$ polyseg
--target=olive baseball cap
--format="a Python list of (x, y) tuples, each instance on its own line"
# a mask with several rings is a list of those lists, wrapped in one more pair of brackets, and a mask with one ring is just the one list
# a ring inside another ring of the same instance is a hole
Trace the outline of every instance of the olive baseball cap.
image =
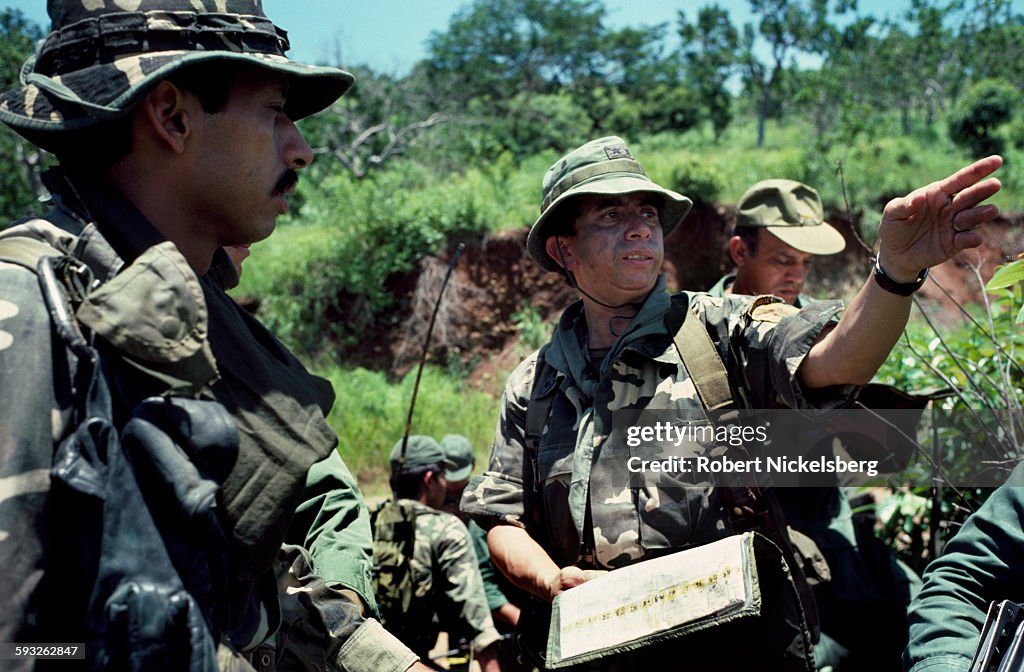
[(441, 439), (440, 445), (447, 458), (455, 465), (446, 471), (445, 478), (450, 481), (462, 481), (470, 476), (475, 463), (471, 442), (467, 437), (457, 434), (448, 434)]
[(57, 147), (68, 131), (78, 130), (127, 115), (154, 85), (185, 65), (216, 60), (229, 60), (253, 64), (286, 75), (290, 86), (285, 111), (294, 121), (326, 108), (350, 87), (355, 77), (337, 68), (296, 63), (285, 57), (289, 44), (286, 32), (273, 24), (263, 11), (262, 0), (129, 0), (104, 2), (93, 0), (48, 0), (51, 30), (22, 68), (20, 75), (22, 87), (0, 94), (0, 120), (43, 149)]
[(691, 209), (692, 203), (688, 197), (662, 187), (653, 182), (632, 155), (622, 139), (613, 135), (591, 141), (567, 154), (550, 167), (543, 178), (541, 213), (529, 232), (527, 246), (530, 256), (545, 270), (559, 272), (562, 268), (546, 253), (545, 244), (553, 226), (565, 215), (565, 207), (568, 202), (581, 195), (616, 195), (648, 191), (658, 197), (659, 218), (665, 237), (675, 230)]
[[(422, 435), (409, 435), (407, 444), (403, 469), (410, 469), (441, 464), (447, 468), (451, 468), (455, 466), (454, 462), (446, 456), (438, 442), (430, 436)], [(390, 456), (390, 466), (393, 474), (399, 469), (403, 440), (399, 439), (392, 449)]]
[(845, 239), (836, 229), (824, 221), (822, 201), (816, 190), (800, 182), (783, 179), (771, 179), (758, 182), (743, 194), (737, 206), (736, 226), (765, 228), (788, 245), (804, 253), (819, 255), (837, 254), (845, 248)]

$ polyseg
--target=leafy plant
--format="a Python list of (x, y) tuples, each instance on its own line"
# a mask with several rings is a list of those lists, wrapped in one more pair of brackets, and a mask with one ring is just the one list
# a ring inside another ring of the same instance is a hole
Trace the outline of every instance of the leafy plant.
[(877, 515), (884, 527), (882, 535), (918, 571), (940, 550), (942, 542), (954, 533), (963, 520), (985, 500), (991, 489), (976, 484), (998, 480), (1020, 459), (1024, 438), (1024, 365), (1019, 358), (1024, 339), (1020, 326), (1022, 318), (1021, 288), (1024, 283), (1024, 259), (1000, 267), (984, 288), (994, 296), (985, 295), (984, 304), (973, 312), (962, 309), (964, 321), (957, 329), (941, 328), (922, 310), (920, 319), (911, 325), (877, 377), (906, 390), (947, 387), (950, 394), (926, 415), (919, 435), (920, 457), (898, 477), (901, 482), (934, 485), (905, 488), (880, 507)]
[(551, 336), (551, 325), (545, 322), (539, 308), (524, 301), (522, 308), (511, 315), (512, 321), (518, 332), (519, 341), (530, 351), (536, 350), (549, 340)]

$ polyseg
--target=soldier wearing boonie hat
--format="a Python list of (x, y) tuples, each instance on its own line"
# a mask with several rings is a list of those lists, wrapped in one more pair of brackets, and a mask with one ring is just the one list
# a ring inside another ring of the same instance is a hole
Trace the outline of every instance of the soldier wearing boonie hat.
[(571, 152), (550, 167), (543, 177), (541, 213), (529, 231), (527, 244), (530, 255), (543, 268), (554, 273), (564, 270), (545, 250), (546, 240), (553, 235), (570, 234), (576, 213), (574, 208), (580, 196), (591, 195), (610, 196), (637, 193), (651, 194), (657, 201), (660, 223), (666, 237), (676, 229), (692, 208), (692, 201), (683, 195), (660, 186), (653, 182), (632, 155), (621, 138), (610, 136), (591, 141)]
[(284, 56), (289, 47), (287, 34), (263, 14), (262, 0), (143, 0), (100, 2), (85, 0), (49, 0), (48, 11), (53, 25), (50, 32), (21, 70), (21, 87), (0, 95), (0, 119), (43, 149), (59, 147), (67, 132), (89, 128), (127, 115), (154, 85), (182, 67), (195, 64), (228, 61), (257, 65), (288, 77), (289, 93), (286, 111), (294, 121), (326, 108), (352, 85), (355, 77), (341, 69), (297, 63)]
[[(290, 544), (290, 604), (282, 603), (289, 623), (313, 618), (318, 658), (349, 670), (406, 670), (417, 657), (375, 622), (368, 514), (354, 479), (334, 451), (338, 440), (325, 419), (335, 399), (329, 382), (311, 375), (258, 321), (242, 313), (216, 281), (231, 263), (222, 246), (256, 242), (271, 233), (301, 170), (314, 156), (293, 121), (326, 108), (354, 83), (350, 72), (289, 61), (287, 35), (264, 14), (260, 0), (48, 0), (51, 30), (22, 68), (20, 87), (0, 95), (0, 122), (58, 157), (61, 165), (42, 176), (55, 201), (49, 214), (0, 232), (0, 435), (9, 495), (0, 499), (0, 589), (9, 597), (0, 608), (0, 642), (84, 642), (89, 668), (162, 669), (250, 669), (242, 656), (268, 639), (282, 620), (273, 569), (284, 540)], [(103, 418), (112, 424), (110, 450), (86, 450), (89, 425)], [(118, 462), (120, 433), (134, 437), (133, 460)], [(296, 660), (283, 635), (266, 655)], [(190, 512), (187, 532), (168, 511)], [(108, 480), (103, 460), (126, 466)], [(163, 466), (145, 471), (143, 457)], [(12, 660), (17, 671), (34, 663)]]
[[(544, 602), (607, 571), (732, 534), (730, 514), (744, 510), (727, 504), (728, 489), (679, 486), (694, 481), (686, 469), (632, 481), (628, 460), (647, 453), (630, 442), (619, 418), (656, 410), (677, 418), (714, 409), (834, 408), (849, 404), (856, 385), (867, 383), (897, 340), (909, 313), (909, 296), (924, 280), (922, 268), (949, 258), (952, 249), (981, 243), (973, 227), (995, 215), (995, 208), (977, 205), (1000, 188), (997, 181), (983, 179), (1000, 165), (992, 156), (887, 205), (880, 227), (880, 258), (873, 274), (837, 325), (840, 302), (820, 303), (802, 312), (773, 297), (713, 296), (685, 291), (670, 297), (661, 271), (665, 236), (680, 227), (691, 200), (652, 181), (620, 138), (608, 137), (586, 143), (554, 162), (542, 180), (541, 213), (529, 233), (526, 249), (542, 269), (564, 272), (583, 297), (564, 310), (549, 342), (525, 359), (509, 376), (487, 470), (469, 482), (461, 502), (463, 511), (486, 529), (492, 558), (512, 582)], [(699, 639), (624, 644), (621, 655), (593, 651), (593, 669), (643, 669), (678, 658), (694, 669), (744, 670), (768, 665), (777, 670), (813, 670), (813, 600), (786, 538), (764, 526), (791, 572), (768, 591), (758, 619), (736, 636), (727, 622), (706, 626)], [(543, 657), (547, 629), (516, 639)], [(540, 610), (519, 622), (546, 623)], [(820, 232), (820, 216), (808, 225)], [(649, 455), (665, 456), (659, 445)], [(738, 635), (746, 646), (734, 646)]]
[(719, 297), (725, 293), (757, 295), (775, 295), (798, 307), (803, 304), (800, 294), (815, 256), (840, 253), (845, 247), (845, 238), (824, 219), (822, 202), (816, 190), (806, 184), (786, 179), (770, 179), (757, 182), (743, 194), (738, 202), (734, 231), (729, 243), (729, 251), (737, 272), (724, 276), (709, 292)]

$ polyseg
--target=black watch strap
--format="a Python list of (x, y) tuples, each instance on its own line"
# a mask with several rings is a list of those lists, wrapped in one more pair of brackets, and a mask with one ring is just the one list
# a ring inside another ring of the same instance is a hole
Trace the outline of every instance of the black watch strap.
[(929, 269), (926, 268), (922, 270), (914, 281), (906, 283), (901, 283), (894, 280), (888, 275), (880, 265), (876, 256), (873, 272), (873, 277), (876, 283), (884, 290), (891, 293), (902, 296), (909, 296), (922, 287), (929, 274)]

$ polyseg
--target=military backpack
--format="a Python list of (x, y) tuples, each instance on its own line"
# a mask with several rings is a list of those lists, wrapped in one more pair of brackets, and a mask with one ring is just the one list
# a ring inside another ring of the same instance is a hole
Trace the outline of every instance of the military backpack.
[(373, 588), (380, 610), (383, 626), (394, 629), (402, 617), (409, 614), (414, 599), (414, 584), (411, 565), (414, 547), (416, 510), (406, 502), (388, 499), (371, 513), (371, 525), (373, 532), (374, 565), (372, 577)]

